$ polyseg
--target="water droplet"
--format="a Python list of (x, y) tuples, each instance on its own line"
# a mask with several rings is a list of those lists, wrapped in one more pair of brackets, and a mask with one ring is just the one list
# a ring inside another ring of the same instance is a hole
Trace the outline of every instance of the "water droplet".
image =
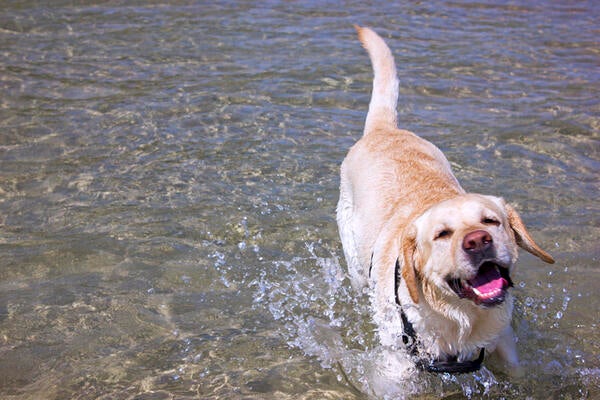
[(529, 297), (528, 296), (525, 300), (525, 305), (529, 307), (531, 307), (534, 303), (534, 302), (533, 298)]
[(563, 315), (562, 311), (558, 311), (555, 316), (555, 319), (560, 319), (564, 316)]

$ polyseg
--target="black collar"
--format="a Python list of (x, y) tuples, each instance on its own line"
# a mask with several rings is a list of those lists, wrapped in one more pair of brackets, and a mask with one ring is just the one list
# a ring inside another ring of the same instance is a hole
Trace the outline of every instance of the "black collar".
[(400, 315), (402, 320), (403, 330), (402, 340), (411, 356), (415, 362), (416, 366), (421, 370), (434, 373), (449, 373), (453, 374), (470, 373), (477, 371), (481, 368), (485, 353), (485, 349), (481, 348), (478, 358), (474, 360), (464, 361), (458, 361), (457, 356), (453, 356), (446, 360), (432, 359), (430, 356), (420, 357), (418, 348), (419, 340), (412, 324), (408, 319), (404, 311), (398, 298), (398, 290), (401, 280), (400, 267), (397, 259), (395, 267), (395, 297), (397, 305), (400, 307)]

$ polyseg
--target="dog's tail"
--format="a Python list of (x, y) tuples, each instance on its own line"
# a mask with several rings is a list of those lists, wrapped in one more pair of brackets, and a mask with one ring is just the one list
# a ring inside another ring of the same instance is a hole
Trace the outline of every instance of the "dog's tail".
[(397, 128), (397, 106), (399, 82), (397, 76), (396, 68), (391, 51), (382, 38), (369, 28), (355, 26), (360, 41), (369, 54), (374, 72), (373, 89), (365, 124), (364, 134), (366, 135), (378, 125), (384, 124), (385, 127)]

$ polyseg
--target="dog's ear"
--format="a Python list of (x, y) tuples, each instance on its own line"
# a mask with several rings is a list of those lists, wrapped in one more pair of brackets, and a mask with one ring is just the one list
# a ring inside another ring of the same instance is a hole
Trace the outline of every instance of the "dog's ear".
[(505, 204), (507, 212), (507, 216), (510, 226), (514, 232), (517, 245), (518, 245), (525, 250), (536, 256), (547, 263), (553, 264), (555, 261), (553, 257), (539, 247), (531, 237), (519, 215), (513, 207), (508, 204)]
[(419, 301), (418, 279), (416, 268), (416, 228), (411, 224), (403, 233), (401, 240), (401, 250), (402, 264), (401, 275), (407, 286), (411, 298), (416, 305)]

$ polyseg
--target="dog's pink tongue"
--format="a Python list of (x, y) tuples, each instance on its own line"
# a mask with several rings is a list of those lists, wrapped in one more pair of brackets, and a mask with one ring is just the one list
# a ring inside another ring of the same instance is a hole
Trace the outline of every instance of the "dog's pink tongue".
[(494, 264), (486, 263), (480, 267), (477, 275), (472, 279), (467, 282), (478, 292), (480, 296), (485, 297), (488, 295), (492, 296), (497, 294), (508, 284), (507, 280), (502, 277), (497, 267)]

